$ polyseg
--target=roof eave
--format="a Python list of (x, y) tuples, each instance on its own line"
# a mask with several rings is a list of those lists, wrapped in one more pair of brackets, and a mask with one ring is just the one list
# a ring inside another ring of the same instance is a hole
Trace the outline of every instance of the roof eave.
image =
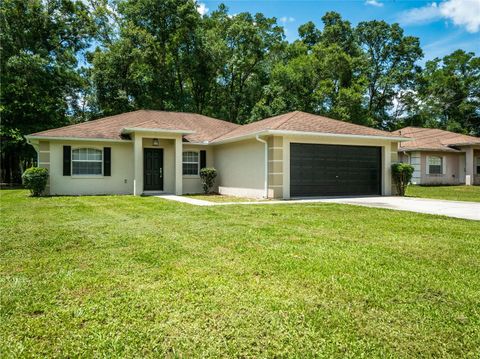
[(461, 151), (446, 147), (447, 148), (434, 148), (422, 147), (414, 148), (416, 147), (409, 148), (405, 148), (399, 147), (398, 152), (414, 152), (418, 151), (423, 152), (421, 151), (436, 152), (451, 152), (456, 153), (461, 152)]
[(124, 139), (102, 138), (89, 138), (83, 137), (61, 136), (53, 136), (31, 135), (25, 135), (27, 136), (23, 136), (28, 140), (26, 141), (35, 140), (58, 140), (79, 141), (102, 142), (118, 142), (116, 143), (132, 142), (132, 140)]
[(284, 130), (263, 130), (250, 133), (246, 135), (228, 138), (223, 140), (214, 140), (211, 144), (221, 144), (239, 141), (254, 138), (258, 135), (258, 136), (267, 135), (281, 135), (283, 136), (287, 135), (298, 136), (321, 137), (331, 137), (348, 138), (371, 139), (392, 141), (399, 142), (411, 141), (412, 138), (401, 137), (397, 136), (387, 136), (365, 135), (343, 134), (332, 133), (318, 132), (294, 131)]

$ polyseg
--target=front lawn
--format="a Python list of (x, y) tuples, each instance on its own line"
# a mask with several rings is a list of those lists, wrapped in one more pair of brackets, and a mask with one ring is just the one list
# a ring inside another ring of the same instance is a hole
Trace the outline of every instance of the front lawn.
[(293, 357), (298, 358), (321, 357), (377, 358), (396, 357), (480, 357), (480, 222), (380, 209), (324, 203), (253, 206), (238, 205), (211, 207), (199, 207), (152, 197), (119, 196), (28, 198), (23, 190), (1, 191), (0, 254), (1, 284), (0, 351), (3, 357), (240, 357)]
[(414, 197), (440, 199), (461, 201), (465, 201), (480, 202), (480, 186), (427, 186), (409, 185), (406, 192), (406, 196)]
[(184, 197), (195, 198), (193, 199), (203, 200), (211, 202), (250, 202), (263, 201), (266, 199), (256, 199), (241, 197), (231, 196), (216, 194), (207, 194), (209, 195), (201, 194), (187, 194), (189, 195), (184, 195)]

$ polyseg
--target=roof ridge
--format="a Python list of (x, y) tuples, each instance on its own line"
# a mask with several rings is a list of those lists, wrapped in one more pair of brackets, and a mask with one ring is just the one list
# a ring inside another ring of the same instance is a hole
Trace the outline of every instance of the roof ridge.
[(286, 115), (291, 114), (291, 116), (289, 116), (275, 127), (273, 128), (278, 129), (281, 127), (281, 126), (294, 117), (299, 113), (301, 112), (297, 110), (294, 111), (289, 113), (283, 114)]

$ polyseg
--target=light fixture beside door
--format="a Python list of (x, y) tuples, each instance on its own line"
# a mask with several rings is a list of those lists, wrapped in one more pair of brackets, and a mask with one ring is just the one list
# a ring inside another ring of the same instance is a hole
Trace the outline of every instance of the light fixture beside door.
[(152, 142), (152, 145), (155, 146), (159, 146), (159, 140), (158, 138), (154, 138)]

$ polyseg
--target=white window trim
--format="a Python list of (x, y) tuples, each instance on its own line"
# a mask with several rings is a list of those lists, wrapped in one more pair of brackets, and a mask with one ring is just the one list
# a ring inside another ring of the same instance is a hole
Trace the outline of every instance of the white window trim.
[[(70, 162), (71, 166), (71, 177), (78, 178), (84, 178), (82, 179), (91, 178), (99, 178), (104, 176), (104, 167), (103, 163), (104, 159), (104, 152), (103, 148), (87, 147), (77, 147), (73, 148), (72, 146), (71, 151), (71, 158)], [(101, 162), (101, 174), (74, 174), (73, 171), (73, 162)], [(101, 151), (102, 156), (101, 160), (74, 160), (73, 157), (73, 151), (76, 150), (80, 150), (83, 149), (91, 149), (99, 151)]]
[[(445, 156), (441, 156), (433, 155), (431, 156), (426, 156), (426, 174), (432, 176), (441, 176), (446, 174), (446, 158)], [(430, 169), (429, 160), (433, 157), (440, 158), (441, 162), (441, 172), (439, 173), (430, 173)]]
[[(199, 177), (200, 169), (200, 152), (198, 151), (190, 150), (186, 150), (182, 152), (182, 176), (184, 177), (197, 178)], [(185, 164), (197, 164), (197, 174), (184, 174), (183, 171), (183, 165)], [(183, 157), (184, 153), (196, 153), (197, 155), (197, 161), (195, 162), (185, 162), (183, 161)]]

